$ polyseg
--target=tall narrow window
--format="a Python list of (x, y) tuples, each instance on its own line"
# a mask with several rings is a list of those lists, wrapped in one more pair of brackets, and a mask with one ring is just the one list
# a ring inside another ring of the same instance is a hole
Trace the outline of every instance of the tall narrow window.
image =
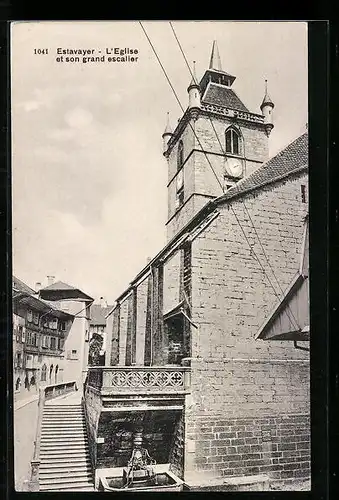
[(302, 203), (306, 203), (306, 187), (305, 185), (301, 185), (301, 197)]
[(177, 174), (176, 181), (176, 208), (178, 209), (184, 202), (184, 181), (183, 170), (182, 170)]
[(47, 369), (47, 367), (45, 363), (42, 367), (41, 372), (41, 381), (46, 381)]
[(184, 161), (184, 153), (183, 144), (182, 140), (180, 140), (178, 145), (177, 160), (177, 167), (178, 171), (182, 166)]
[(240, 139), (238, 133), (233, 129), (228, 129), (226, 133), (226, 153), (230, 153), (233, 154), (238, 155), (240, 151)]

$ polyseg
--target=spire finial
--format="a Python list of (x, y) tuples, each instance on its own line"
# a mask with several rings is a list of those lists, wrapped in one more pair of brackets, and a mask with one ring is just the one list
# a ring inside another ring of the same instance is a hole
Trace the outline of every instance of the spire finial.
[(170, 125), (170, 114), (168, 110), (167, 113), (167, 118), (165, 131), (164, 131), (163, 135), (167, 135), (172, 134), (172, 129)]
[(192, 76), (190, 84), (187, 90), (189, 91), (192, 87), (196, 87), (200, 85), (199, 84), (196, 75), (196, 68), (195, 66), (196, 62), (194, 59), (193, 63), (191, 73)]
[(274, 108), (274, 105), (272, 100), (268, 93), (268, 81), (269, 80), (265, 79), (265, 92), (263, 100), (261, 105), (260, 107), (262, 110), (264, 106), (269, 105), (273, 108)]
[(215, 40), (214, 39), (212, 47), (212, 51), (210, 60), (209, 69), (220, 71), (222, 71), (221, 61), (218, 48), (217, 41)]

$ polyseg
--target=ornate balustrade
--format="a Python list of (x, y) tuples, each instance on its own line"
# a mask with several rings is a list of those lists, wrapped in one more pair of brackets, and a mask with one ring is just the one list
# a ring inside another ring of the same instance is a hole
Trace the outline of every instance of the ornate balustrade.
[(170, 393), (185, 393), (189, 391), (190, 381), (190, 368), (178, 366), (154, 366), (150, 367), (140, 366), (112, 366), (110, 367), (93, 367), (89, 368), (87, 385), (100, 390), (105, 393), (116, 394), (121, 394)]
[(230, 109), (224, 106), (220, 105), (202, 103), (201, 108), (206, 111), (221, 114), (227, 116), (237, 117), (237, 118), (257, 123), (264, 123), (264, 117), (261, 115), (249, 112), (245, 112), (243, 111)]

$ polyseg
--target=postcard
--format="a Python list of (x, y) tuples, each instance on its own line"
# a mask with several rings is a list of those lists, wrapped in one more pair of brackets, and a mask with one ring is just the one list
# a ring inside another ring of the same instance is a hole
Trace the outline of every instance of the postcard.
[(77, 491), (136, 492), (173, 491), (310, 491), (310, 383), (308, 125), (308, 24), (304, 22), (134, 21), (12, 22), (11, 27), (11, 111), (12, 135), (14, 470), (16, 491), (57, 492)]

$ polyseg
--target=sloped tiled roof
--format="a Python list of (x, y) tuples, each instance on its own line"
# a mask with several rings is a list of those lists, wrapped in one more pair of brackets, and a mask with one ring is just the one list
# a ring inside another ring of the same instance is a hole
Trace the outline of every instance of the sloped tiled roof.
[(102, 325), (106, 325), (106, 316), (113, 306), (109, 305), (103, 308), (100, 304), (93, 304), (91, 307), (91, 314), (90, 325), (95, 326)]
[(30, 294), (34, 294), (37, 292), (31, 288), (19, 279), (14, 276), (13, 277), (13, 287), (17, 289), (18, 291)]
[(61, 281), (56, 281), (58, 282), (53, 283), (42, 289), (41, 290), (64, 290), (77, 290), (77, 288), (67, 284)]
[(55, 294), (52, 292), (59, 292), (59, 294), (63, 296), (83, 298), (93, 301), (91, 297), (83, 292), (78, 288), (61, 281), (58, 281), (39, 290), (40, 295), (47, 299), (58, 295), (57, 293)]
[(305, 133), (293, 141), (284, 149), (261, 166), (249, 176), (240, 181), (219, 198), (219, 200), (225, 200), (267, 184), (296, 171), (302, 168), (307, 168), (308, 164), (308, 134), (306, 131)]
[(203, 98), (203, 102), (207, 104), (213, 104), (225, 106), (231, 109), (247, 112), (250, 112), (238, 97), (234, 91), (228, 87), (223, 86), (212, 83), (210, 83)]
[(59, 317), (73, 317), (73, 315), (63, 311), (57, 307), (56, 307), (54, 303), (50, 301), (42, 299), (35, 291), (23, 282), (14, 276), (13, 277), (13, 288), (17, 291), (22, 292), (17, 295), (13, 294), (13, 301), (19, 300), (20, 304), (22, 304), (35, 310), (42, 311), (46, 311), (56, 315)]

